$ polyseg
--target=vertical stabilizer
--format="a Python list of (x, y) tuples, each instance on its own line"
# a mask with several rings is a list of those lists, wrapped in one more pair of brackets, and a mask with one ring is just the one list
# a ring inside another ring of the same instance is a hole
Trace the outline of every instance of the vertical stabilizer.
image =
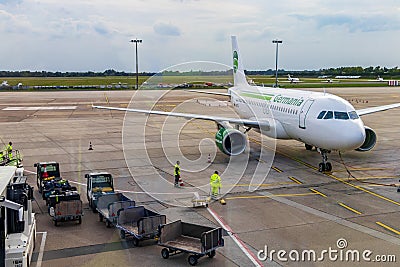
[(233, 66), (234, 86), (243, 85), (248, 85), (244, 71), (244, 69), (242, 63), (242, 59), (240, 54), (238, 45), (237, 38), (236, 36), (232, 36), (232, 45), (233, 65)]

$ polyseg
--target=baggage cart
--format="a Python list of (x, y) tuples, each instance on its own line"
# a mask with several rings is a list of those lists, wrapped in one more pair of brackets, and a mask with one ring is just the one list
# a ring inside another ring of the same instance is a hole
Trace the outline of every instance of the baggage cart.
[(158, 230), (159, 226), (166, 223), (166, 216), (157, 213), (147, 209), (142, 206), (136, 207), (130, 207), (119, 211), (118, 214), (117, 223), (116, 227), (120, 230), (121, 239), (125, 239), (127, 237), (133, 237), (134, 246), (138, 246), (140, 241), (148, 239), (152, 239), (158, 237)]
[(81, 225), (83, 213), (82, 206), (82, 201), (79, 199), (72, 199), (74, 200), (69, 200), (61, 201), (57, 203), (54, 204), (54, 207), (50, 207), (49, 212), (52, 217), (53, 217), (54, 225), (57, 226), (59, 222), (64, 221), (68, 221), (75, 220)]
[(112, 193), (110, 194), (106, 194), (99, 196), (97, 201), (96, 210), (99, 214), (99, 219), (102, 223), (105, 217), (106, 219), (106, 226), (110, 228), (111, 224), (109, 213), (109, 205), (116, 202), (126, 201), (130, 201), (130, 199), (129, 199), (121, 193)]
[(162, 225), (159, 228), (159, 236), (158, 245), (165, 247), (161, 250), (161, 254), (164, 259), (168, 259), (170, 256), (182, 253), (186, 253), (190, 254), (188, 258), (189, 264), (193, 266), (198, 263), (198, 259), (206, 255), (212, 259), (216, 254), (216, 248), (224, 246), (223, 233), (223, 228), (215, 228), (183, 222), (180, 220), (174, 222)]

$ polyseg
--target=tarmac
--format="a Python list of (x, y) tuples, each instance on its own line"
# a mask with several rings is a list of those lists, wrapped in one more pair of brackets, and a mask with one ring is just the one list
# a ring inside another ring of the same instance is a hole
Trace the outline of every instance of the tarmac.
[[(226, 246), (218, 249), (215, 259), (204, 257), (199, 260), (198, 266), (366, 266), (397, 266), (400, 259), (400, 193), (396, 192), (399, 185), (400, 108), (363, 116), (364, 123), (376, 131), (378, 138), (376, 146), (370, 152), (344, 151), (341, 156), (336, 151), (328, 155), (333, 167), (333, 173), (319, 173), (317, 169), (321, 156), (315, 151), (306, 151), (303, 144), (295, 141), (273, 140), (263, 137), (253, 131), (248, 132), (249, 146), (244, 154), (235, 158), (230, 158), (217, 150), (215, 143), (216, 125), (211, 122), (121, 112), (93, 109), (91, 104), (182, 112), (236, 116), (224, 96), (213, 97), (181, 90), (148, 90), (144, 91), (76, 91), (44, 92), (0, 92), (0, 136), (3, 143), (13, 142), (13, 147), (23, 153), (25, 170), (30, 184), (35, 185), (35, 202), (33, 206), (38, 224), (38, 232), (32, 266), (187, 266), (187, 254), (180, 254), (166, 260), (161, 257), (161, 249), (154, 240), (145, 241), (135, 248), (130, 239), (121, 241), (116, 228), (107, 228), (88, 207), (84, 174), (94, 171), (108, 171), (114, 176), (116, 189), (143, 205), (167, 216), (167, 221), (179, 220), (216, 227), (222, 223), (227, 232), (224, 238)], [(68, 221), (55, 227), (37, 190), (33, 164), (42, 161), (59, 161), (63, 178), (70, 180), (77, 186), (84, 204), (84, 217), (81, 225)], [(375, 88), (330, 88), (325, 91), (344, 97), (358, 109), (400, 102), (399, 87)], [(195, 191), (203, 197), (209, 194), (209, 177), (215, 170), (220, 171), (223, 185), (221, 192), (227, 204), (213, 202), (207, 207), (192, 208), (191, 200)], [(183, 188), (173, 187), (173, 165), (180, 159), (184, 184)], [(271, 257), (263, 262), (264, 251)], [(351, 258), (359, 252), (359, 260)], [(94, 150), (88, 150), (90, 141)]]

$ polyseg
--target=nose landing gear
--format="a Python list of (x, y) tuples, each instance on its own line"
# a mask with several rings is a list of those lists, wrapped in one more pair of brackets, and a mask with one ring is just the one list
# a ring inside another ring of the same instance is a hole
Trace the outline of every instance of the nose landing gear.
[(319, 149), (319, 151), (322, 157), (322, 161), (324, 161), (319, 164), (319, 172), (328, 172), (332, 171), (332, 167), (331, 163), (327, 161), (328, 159), (327, 154), (331, 152), (328, 150), (323, 149)]

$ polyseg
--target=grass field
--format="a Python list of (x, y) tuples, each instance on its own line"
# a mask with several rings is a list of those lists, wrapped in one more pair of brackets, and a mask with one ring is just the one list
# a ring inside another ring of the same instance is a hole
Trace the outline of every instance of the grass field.
[[(136, 83), (136, 76), (109, 76), (107, 77), (78, 77), (56, 78), (34, 78), (30, 77), (20, 78), (3, 78), (0, 80), (6, 80), (10, 86), (15, 86), (19, 83), (23, 83), (23, 86), (29, 86), (31, 91), (33, 86), (66, 86), (70, 87), (77, 86), (110, 85), (125, 84), (131, 89)], [(288, 83), (286, 77), (280, 77), (278, 82), (280, 87), (291, 88), (311, 88), (350, 87), (387, 86), (387, 82), (376, 82), (366, 79), (347, 79), (335, 80), (331, 83), (323, 82), (325, 80), (314, 78), (301, 78), (302, 83)], [(155, 76), (151, 77), (147, 76), (139, 76), (139, 84), (146, 82), (157, 85), (160, 84), (180, 84), (184, 83), (203, 84), (206, 82), (210, 82), (218, 84), (224, 84), (233, 83), (233, 78), (230, 76)], [(275, 78), (270, 76), (259, 76), (249, 76), (248, 78), (258, 85), (270, 86), (275, 83)]]

